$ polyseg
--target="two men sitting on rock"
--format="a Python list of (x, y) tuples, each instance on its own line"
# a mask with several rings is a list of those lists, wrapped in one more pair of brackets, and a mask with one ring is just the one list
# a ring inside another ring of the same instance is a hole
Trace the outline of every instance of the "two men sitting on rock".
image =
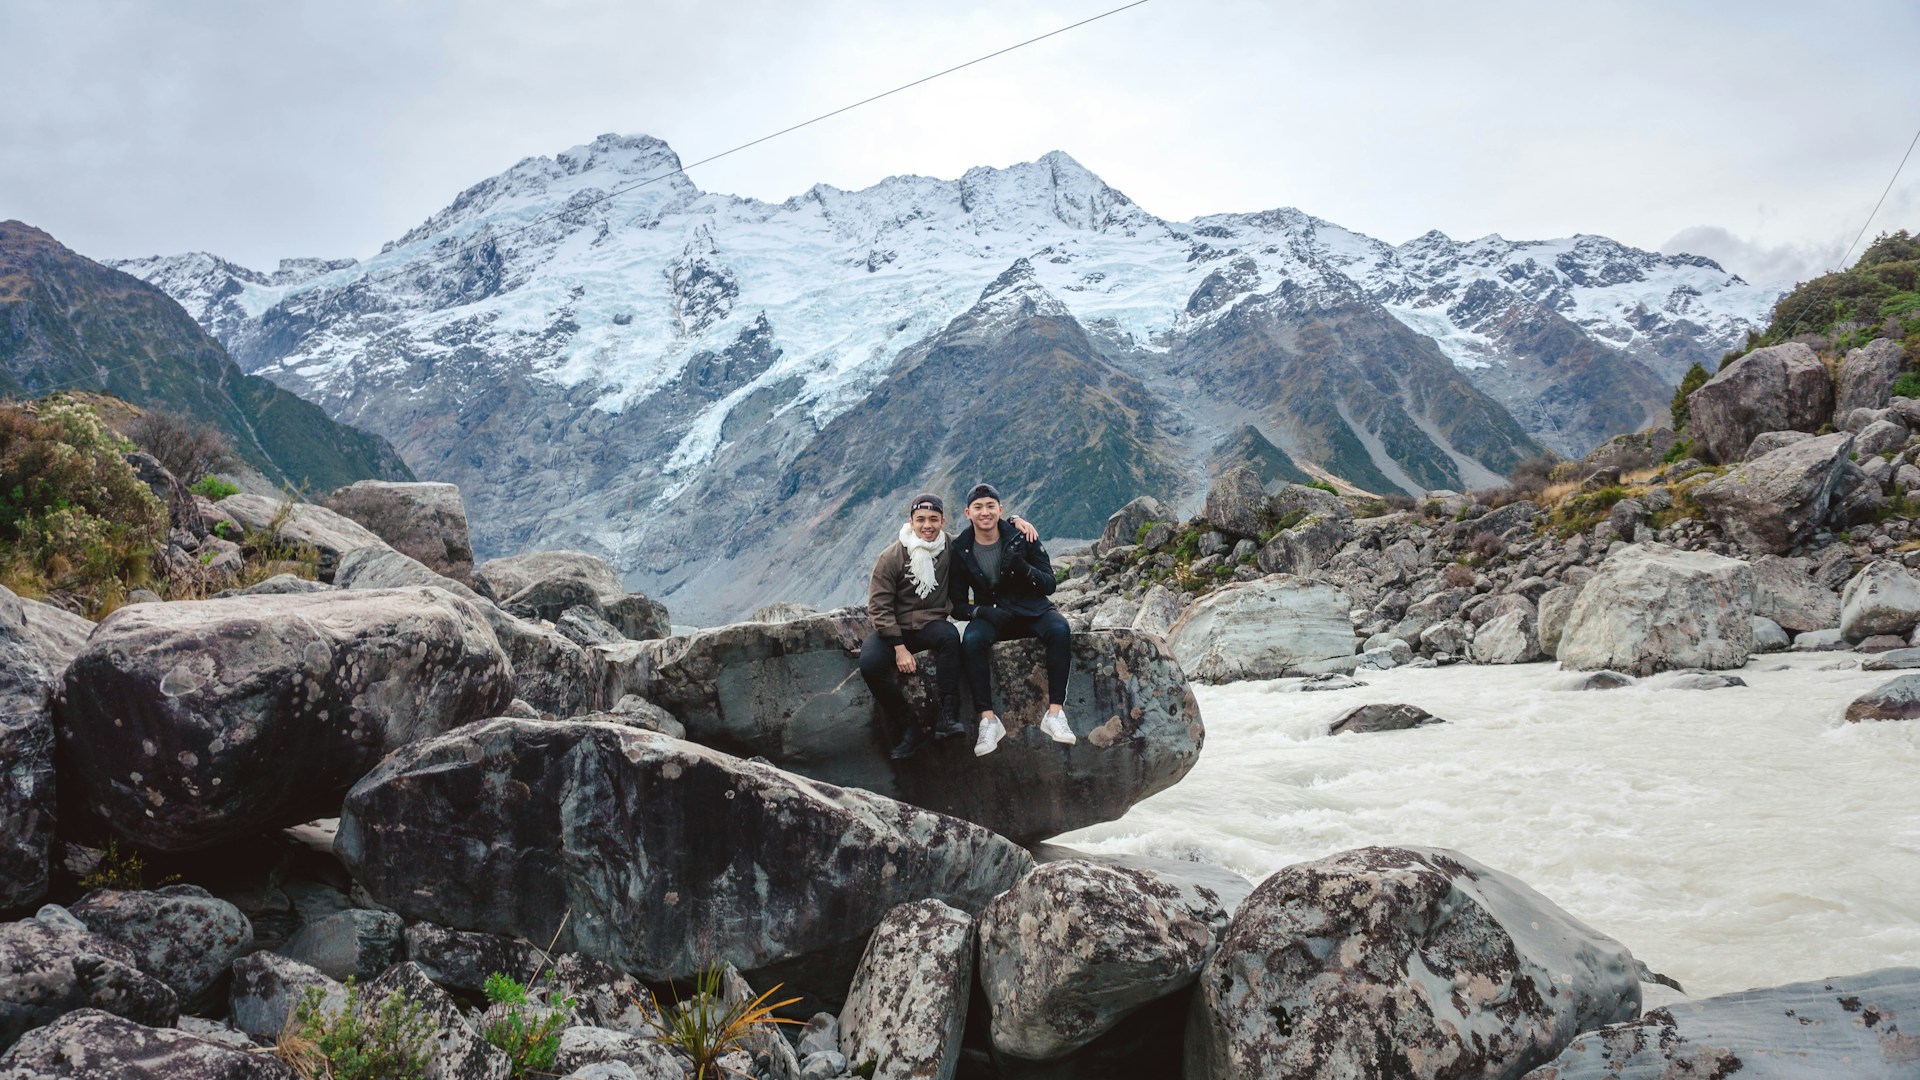
[[(967, 731), (958, 716), (959, 674), (964, 654), (970, 690), (980, 714), (975, 755), (991, 754), (1006, 733), (991, 704), (990, 659), (995, 640), (1039, 636), (1047, 643), (1051, 703), (1041, 727), (1054, 740), (1070, 744), (1076, 741), (1062, 711), (1070, 656), (1070, 632), (1048, 597), (1055, 587), (1050, 563), (1033, 527), (1015, 515), (1006, 519), (1015, 529), (1002, 530), (998, 492), (983, 483), (969, 493), (967, 514), (972, 526), (953, 539), (945, 533), (944, 501), (926, 492), (912, 498), (899, 538), (878, 556), (870, 581), (869, 612), (876, 627), (864, 643), (859, 662), (861, 673), (883, 714), (904, 732), (891, 754), (896, 760), (913, 756), (932, 738), (947, 738)], [(940, 714), (930, 733), (908, 707), (895, 677), (916, 672), (914, 652), (932, 652)], [(964, 640), (948, 617), (957, 610), (968, 625)]]

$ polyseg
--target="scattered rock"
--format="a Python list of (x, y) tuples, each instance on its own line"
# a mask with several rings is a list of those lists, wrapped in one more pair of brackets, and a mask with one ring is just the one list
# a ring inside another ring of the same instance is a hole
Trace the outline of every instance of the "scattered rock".
[(310, 547), (318, 556), (318, 577), (323, 582), (331, 582), (340, 559), (349, 552), (362, 548), (388, 546), (379, 536), (352, 520), (326, 507), (307, 503), (289, 502), (267, 496), (243, 493), (222, 498), (216, 505), (220, 511), (246, 529), (249, 534), (264, 533), (290, 545)]
[(0, 1080), (262, 1080), (296, 1080), (295, 1072), (272, 1055), (235, 1047), (179, 1031), (149, 1026), (96, 1009), (86, 1009), (67, 1014), (44, 1027), (29, 1032), (0, 1059)]
[(117, 611), (100, 625), (66, 672), (63, 701), (56, 703), (63, 805), (148, 849), (191, 850), (332, 814), (350, 785), (396, 746), (502, 710), (514, 696), (509, 661), (476, 607), (440, 589), (419, 588), (144, 605)]
[(1812, 577), (1812, 564), (1804, 559), (1762, 555), (1751, 561), (1755, 583), (1755, 614), (1769, 619), (1785, 630), (1796, 633), (1832, 627), (1840, 623), (1841, 602), (1837, 594)]
[(1809, 538), (1822, 525), (1848, 490), (1849, 470), (1858, 472), (1848, 459), (1855, 437), (1842, 432), (1796, 442), (1731, 468), (1728, 472), (1693, 489), (1693, 497), (1729, 538), (1745, 546), (1784, 555)]
[(1713, 690), (1734, 687), (1744, 687), (1748, 685), (1739, 677), (1700, 673), (1682, 674), (1665, 684), (1667, 689), (1691, 690)]
[(1476, 662), (1486, 664), (1509, 664), (1530, 663), (1543, 657), (1537, 631), (1537, 616), (1534, 606), (1521, 596), (1507, 596), (1497, 602), (1500, 613), (1479, 627), (1473, 636), (1471, 647), (1472, 657)]
[(1207, 490), (1203, 515), (1209, 524), (1224, 534), (1234, 537), (1256, 537), (1262, 532), (1263, 514), (1267, 499), (1264, 487), (1253, 469), (1247, 466), (1238, 466), (1224, 472), (1214, 479)]
[(68, 663), (82, 648), (94, 624), (50, 605), (24, 599), (0, 585), (0, 908), (22, 907), (43, 897), (49, 880), (49, 858), (55, 822), (54, 728), (49, 707)]
[(323, 992), (323, 1008), (336, 1011), (345, 1006), (345, 986), (312, 967), (275, 953), (262, 951), (243, 956), (233, 963), (229, 1000), (231, 1021), (236, 1029), (256, 1038), (267, 1040), (277, 1039), (310, 988), (317, 987)]
[(363, 981), (374, 977), (405, 957), (405, 923), (393, 912), (351, 907), (306, 924), (278, 950), (284, 956), (308, 965), (337, 980), (356, 978)]
[(1395, 731), (1444, 722), (1420, 707), (1404, 704), (1373, 703), (1354, 707), (1343, 712), (1331, 722), (1328, 735)]
[(1169, 632), (1167, 642), (1190, 678), (1202, 682), (1225, 682), (1352, 671), (1356, 665), (1355, 640), (1348, 614), (1353, 605), (1346, 595), (1329, 586), (1302, 579), (1281, 577), (1226, 585), (1191, 605)]
[(585, 1026), (573, 1026), (560, 1031), (554, 1067), (558, 1074), (569, 1074), (596, 1064), (620, 1064), (631, 1070), (627, 1075), (650, 1080), (678, 1080), (687, 1074), (688, 1062), (652, 1038), (641, 1035)]
[[(610, 724), (493, 719), (405, 747), (364, 778), (347, 797), (334, 850), (372, 897), (411, 919), (544, 941), (561, 929), (558, 945), (650, 979), (686, 977), (713, 954), (735, 957), (753, 967), (811, 956), (851, 961), (861, 941), (896, 903), (931, 896), (974, 911), (1032, 866), (1024, 850), (983, 828), (857, 790), (834, 788), (690, 743)], [(826, 995), (836, 989), (823, 980), (801, 984)]]
[(179, 1011), (178, 997), (166, 984), (140, 970), (136, 954), (124, 946), (94, 934), (63, 908), (48, 904), (34, 917), (0, 925), (0, 1049), (12, 1045), (26, 1032), (79, 1009), (102, 1009), (147, 1025), (172, 1025)]
[(1868, 637), (1855, 644), (1855, 651), (1869, 654), (1882, 653), (1906, 647), (1908, 643), (1904, 636), (1893, 634), (1882, 634)]
[(1870, 424), (1855, 437), (1855, 451), (1862, 461), (1877, 456), (1886, 456), (1896, 453), (1905, 446), (1910, 434), (1906, 425), (1895, 420), (1885, 419)]
[(1920, 674), (1900, 676), (1856, 698), (1846, 709), (1845, 718), (1848, 722), (1895, 720), (1909, 720), (1920, 716)]
[(1754, 654), (1762, 654), (1783, 651), (1791, 646), (1791, 638), (1785, 630), (1772, 620), (1755, 614), (1752, 619), (1754, 642)]
[(149, 891), (94, 890), (68, 909), (96, 935), (121, 945), (132, 953), (140, 970), (163, 982), (176, 993), (183, 1008), (201, 1011), (225, 996), (222, 984), (234, 960), (252, 946), (253, 927), (237, 907), (194, 885), (176, 884)]
[(957, 1067), (971, 989), (974, 953), (974, 921), (964, 912), (936, 900), (920, 900), (893, 907), (875, 929), (862, 956), (840, 1018), (839, 1050), (852, 1070), (879, 1080), (951, 1080)]
[(1876, 635), (1907, 635), (1920, 623), (1920, 583), (1903, 565), (1887, 560), (1877, 560), (1864, 568), (1849, 581), (1841, 598), (1840, 628), (1842, 636), (1853, 643)]
[(1909, 647), (1885, 651), (1863, 662), (1860, 668), (1871, 671), (1886, 671), (1920, 669), (1920, 648)]
[(590, 606), (578, 605), (565, 610), (555, 623), (555, 631), (581, 646), (613, 645), (627, 640), (620, 630), (609, 622)]
[(1649, 1011), (1644, 1016), (1583, 1033), (1550, 1062), (1527, 1074), (1524, 1080), (1611, 1080), (1623, 1077), (1738, 1077), (1742, 1080), (1798, 1080), (1809, 1077), (1845, 1077), (1854, 1080), (1908, 1080), (1915, 1075), (1916, 1013), (1920, 1013), (1920, 968), (1904, 967), (1752, 990), (1705, 999), (1679, 1001)]
[(446, 483), (363, 480), (333, 491), (322, 500), (325, 506), (362, 525), (393, 548), (417, 560), (435, 572), (463, 582), (470, 580), (474, 557), (464, 503), (457, 485)]
[(1552, 686), (1553, 690), (1577, 692), (1618, 689), (1635, 685), (1636, 680), (1629, 676), (1611, 670), (1602, 670), (1586, 674), (1571, 676), (1558, 681)]
[(991, 1036), (996, 1050), (1031, 1062), (1062, 1058), (1122, 1023), (1133, 1012), (1192, 984), (1228, 922), (1225, 910), (1211, 890), (1144, 871), (1070, 860), (1046, 863), (990, 903), (980, 917), (980, 979), (991, 1017)]
[(1553, 1056), (1581, 1031), (1636, 1017), (1641, 999), (1634, 960), (1624, 946), (1584, 926), (1519, 880), (1444, 849), (1372, 847), (1282, 868), (1263, 882), (1238, 912), (1199, 981), (1187, 1037), (1185, 1077), (1203, 1080), (1283, 1076), (1514, 1077)]
[(1833, 383), (1817, 355), (1804, 344), (1792, 343), (1754, 350), (1721, 370), (1688, 397), (1689, 429), (1695, 450), (1712, 461), (1724, 463), (1739, 461), (1754, 438), (1762, 432), (1788, 430), (1815, 431), (1833, 416)]
[(1707, 553), (1682, 551), (1658, 543), (1628, 546), (1608, 557), (1573, 605), (1556, 654), (1564, 666), (1577, 670), (1611, 669), (1638, 676), (1679, 668), (1725, 669), (1743, 666), (1752, 650), (1753, 574), (1745, 563)]

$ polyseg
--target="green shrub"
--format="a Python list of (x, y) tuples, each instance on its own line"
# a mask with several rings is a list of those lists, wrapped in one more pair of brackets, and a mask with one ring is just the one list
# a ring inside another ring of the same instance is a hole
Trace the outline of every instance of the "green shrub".
[(229, 496), (239, 493), (239, 487), (209, 474), (194, 482), (189, 488), (195, 493), (216, 502)]
[(656, 999), (648, 1010), (656, 1041), (684, 1054), (694, 1062), (693, 1080), (719, 1079), (723, 1072), (718, 1060), (741, 1045), (747, 1037), (761, 1030), (773, 1030), (775, 1025), (799, 1022), (774, 1016), (775, 1010), (800, 1001), (797, 997), (768, 1005), (767, 999), (780, 989), (778, 984), (753, 999), (726, 1003), (723, 991), (723, 970), (717, 965), (707, 965), (695, 979), (695, 995), (686, 1002), (677, 1001), (671, 1011), (661, 1009)]
[(308, 987), (277, 1049), (278, 1056), (306, 1080), (423, 1080), (433, 1051), (434, 1026), (415, 1002), (396, 990), (385, 997), (364, 1016), (355, 979), (347, 979), (345, 1004), (337, 1011), (327, 1009), (322, 987)]
[(1338, 494), (1337, 488), (1329, 482), (1321, 480), (1315, 479), (1306, 481), (1301, 485), (1303, 486), (1324, 491), (1330, 494)]
[(1920, 373), (1904, 371), (1896, 379), (1891, 388), (1891, 395), (1912, 398), (1920, 398)]
[(1694, 363), (1685, 373), (1670, 402), (1670, 412), (1672, 428), (1676, 433), (1684, 431), (1690, 419), (1687, 398), (1709, 380), (1710, 376), (1700, 364)]
[(1690, 456), (1692, 449), (1692, 443), (1688, 440), (1677, 440), (1660, 459), (1662, 464), (1673, 464)]
[(507, 1007), (504, 1016), (489, 1023), (481, 1036), (508, 1057), (514, 1078), (532, 1075), (548, 1075), (555, 1063), (561, 1032), (569, 1022), (577, 1001), (549, 987), (543, 1008), (529, 997), (528, 987), (504, 974), (496, 972), (487, 976), (482, 990), (490, 1004)]

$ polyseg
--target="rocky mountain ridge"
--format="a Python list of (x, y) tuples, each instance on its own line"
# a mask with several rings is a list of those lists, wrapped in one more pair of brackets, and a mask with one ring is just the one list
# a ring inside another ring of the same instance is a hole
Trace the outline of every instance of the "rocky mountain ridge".
[[(778, 204), (699, 191), (666, 144), (643, 136), (606, 136), (550, 158), (531, 158), (475, 186), (366, 263), (291, 261), (269, 276), (202, 255), (133, 260), (120, 265), (168, 289), (247, 366), (392, 439), (422, 475), (459, 484), (479, 510), (478, 550), (494, 554), (536, 543), (588, 548), (609, 556), (635, 584), (707, 617), (770, 599), (849, 600), (885, 505), (914, 486), (974, 480), (967, 455), (904, 451), (915, 426), (861, 420), (942, 335), (952, 336), (1009, 272), (1029, 283), (1016, 317), (1076, 328), (1088, 361), (1063, 378), (1098, 377), (1103, 389), (1062, 394), (1059, 380), (995, 401), (991, 431), (1067, 429), (1098, 452), (1070, 470), (1023, 458), (995, 476), (1056, 534), (1091, 536), (1103, 519), (1096, 503), (1143, 481), (1177, 502), (1196, 502), (1221, 449), (1251, 429), (1292, 466), (1373, 490), (1483, 487), (1542, 444), (1573, 452), (1648, 422), (1687, 363), (1715, 357), (1763, 318), (1775, 295), (1699, 258), (1652, 255), (1594, 236), (1547, 242), (1453, 241), (1434, 232), (1396, 248), (1294, 210), (1215, 215), (1175, 224), (1152, 215), (1062, 153), (949, 181), (907, 175), (855, 192), (821, 186)], [(764, 569), (795, 556), (784, 528), (741, 537), (740, 521), (848, 522), (848, 539), (792, 577)], [(828, 452), (836, 422), (869, 428), (840, 497), (791, 484), (790, 469)], [(976, 381), (922, 401), (937, 414), (958, 413), (1012, 363), (988, 348)], [(1049, 477), (1094, 489), (1084, 507), (1052, 508), (1034, 495)], [(610, 190), (661, 177), (609, 200)]]

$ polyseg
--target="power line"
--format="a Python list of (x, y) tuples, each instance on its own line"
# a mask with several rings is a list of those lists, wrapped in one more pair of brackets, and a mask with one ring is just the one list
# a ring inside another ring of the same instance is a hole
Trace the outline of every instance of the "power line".
[[(1867, 217), (1855, 239), (1849, 246), (1836, 267), (1822, 277), (1828, 277), (1843, 270), (1847, 265), (1852, 252), (1862, 239), (1893, 188), (1911, 155), (1916, 145), (1920, 145), (1920, 129), (1915, 134), (1882, 194)], [(1800, 312), (1781, 339), (1783, 342), (1791, 339), (1793, 333), (1809, 311), (1813, 310), (1815, 303), (1810, 302), (1802, 305)], [(1831, 285), (1823, 285), (1820, 293), (1816, 295), (1816, 300), (1821, 299), (1831, 290)]]
[(624, 194), (721, 159), (763, 143), (940, 78), (1143, 5), (1151, 0), (1133, 0), (1128, 3), (939, 71), (803, 121), (653, 177), (614, 189), (594, 199), (540, 216), (522, 225), (464, 244), (441, 256), (400, 268), (386, 275), (363, 277), (363, 283), (374, 284), (384, 282), (456, 257), (473, 248), (524, 232), (564, 214), (571, 214)]

